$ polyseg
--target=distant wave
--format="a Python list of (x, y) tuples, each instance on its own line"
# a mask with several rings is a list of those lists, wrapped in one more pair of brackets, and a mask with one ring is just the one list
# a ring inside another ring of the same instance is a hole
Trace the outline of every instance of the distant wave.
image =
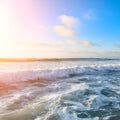
[(24, 81), (31, 80), (35, 80), (41, 78), (49, 80), (55, 80), (59, 78), (59, 79), (66, 78), (78, 75), (89, 74), (102, 74), (116, 72), (120, 72), (120, 64), (115, 64), (111, 65), (107, 64), (108, 65), (98, 65), (84, 66), (80, 66), (69, 68), (53, 69), (54, 70), (47, 69), (49, 70), (38, 70), (40, 69), (34, 70), (32, 70), (28, 71), (30, 70), (20, 71), (1, 71), (0, 74), (0, 81), (9, 82)]

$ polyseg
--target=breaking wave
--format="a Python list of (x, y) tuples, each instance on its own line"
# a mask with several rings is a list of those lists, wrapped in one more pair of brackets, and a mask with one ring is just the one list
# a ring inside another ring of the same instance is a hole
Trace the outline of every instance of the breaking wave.
[(28, 71), (30, 70), (10, 71), (1, 71), (0, 74), (0, 81), (5, 82), (14, 82), (21, 81), (34, 80), (42, 78), (43, 79), (50, 80), (54, 80), (63, 78), (67, 78), (79, 75), (96, 74), (107, 74), (115, 72), (119, 72), (120, 70), (120, 64), (115, 64), (111, 65), (107, 64), (109, 65), (99, 65), (83, 66), (79, 66), (68, 68), (53, 69), (52, 71), (51, 69), (45, 70), (39, 70), (41, 69), (33, 70)]

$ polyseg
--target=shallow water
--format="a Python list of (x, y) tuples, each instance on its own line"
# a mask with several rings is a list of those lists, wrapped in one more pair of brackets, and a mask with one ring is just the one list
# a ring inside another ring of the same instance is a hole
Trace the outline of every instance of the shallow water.
[(96, 60), (92, 61), (88, 60), (84, 61), (69, 61), (37, 62), (32, 62), (26, 63), (28, 62), (16, 63), (0, 63), (0, 109), (0, 120), (120, 120), (120, 60), (105, 60), (100, 61)]

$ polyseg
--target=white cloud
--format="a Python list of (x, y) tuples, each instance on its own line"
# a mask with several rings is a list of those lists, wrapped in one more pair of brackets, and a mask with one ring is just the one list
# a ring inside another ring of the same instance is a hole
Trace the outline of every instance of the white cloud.
[(80, 41), (80, 44), (83, 46), (87, 47), (94, 46), (94, 45), (91, 41), (85, 40), (84, 41)]
[(93, 19), (95, 18), (94, 14), (92, 10), (87, 11), (86, 13), (84, 13), (83, 17), (86, 19), (90, 19), (88, 20)]
[(48, 42), (43, 42), (34, 40), (30, 40), (28, 41), (14, 41), (14, 45), (17, 45), (19, 47), (34, 48), (41, 48), (39, 47), (47, 48), (51, 48), (49, 49), (53, 48), (57, 48), (62, 45), (64, 44), (60, 41)]
[(90, 47), (95, 45), (90, 41), (86, 40), (78, 40), (80, 41), (72, 40), (67, 40), (67, 43), (71, 45), (79, 45), (85, 47)]
[(59, 16), (58, 18), (62, 24), (68, 27), (73, 27), (77, 24), (75, 23), (78, 23), (78, 19), (72, 16), (64, 15)]
[(62, 36), (67, 37), (72, 37), (76, 35), (76, 33), (74, 29), (73, 29), (78, 22), (78, 19), (72, 16), (64, 15), (60, 15), (62, 16), (58, 16), (58, 18), (62, 24), (63, 25), (57, 25), (53, 27), (55, 28), (53, 28), (56, 33)]
[(75, 45), (78, 44), (78, 41), (72, 40), (67, 40), (66, 42), (71, 45)]
[(62, 25), (58, 25), (54, 27), (54, 31), (58, 34), (62, 36), (69, 37), (75, 36), (76, 34), (77, 33), (73, 30), (69, 28)]

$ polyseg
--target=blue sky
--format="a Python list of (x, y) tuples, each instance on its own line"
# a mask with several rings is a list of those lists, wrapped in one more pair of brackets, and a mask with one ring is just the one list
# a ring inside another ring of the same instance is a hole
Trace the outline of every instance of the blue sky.
[(76, 57), (105, 57), (118, 58), (120, 54), (120, 15), (119, 11), (120, 5), (120, 0), (0, 0), (0, 25), (2, 26), (0, 29), (0, 57), (16, 57), (20, 58), (27, 57), (43, 58), (47, 58)]

